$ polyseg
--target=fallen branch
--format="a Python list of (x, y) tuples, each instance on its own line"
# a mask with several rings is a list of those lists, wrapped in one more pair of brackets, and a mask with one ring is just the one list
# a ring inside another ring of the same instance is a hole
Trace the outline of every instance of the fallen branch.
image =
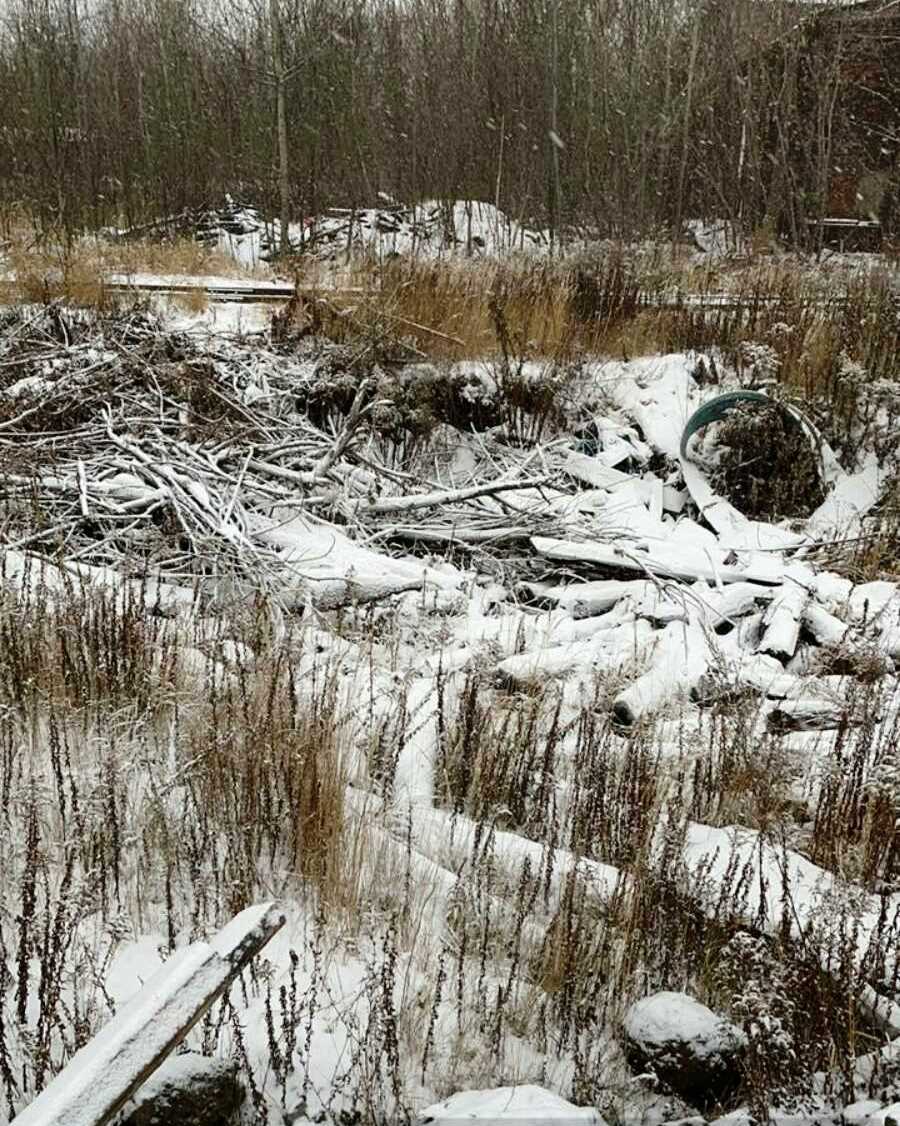
[(409, 511), (421, 508), (435, 507), (498, 494), (505, 492), (540, 488), (550, 483), (546, 477), (507, 482), (495, 482), (452, 490), (442, 491), (388, 498), (366, 505), (361, 505), (356, 508), (357, 514), (369, 516)]

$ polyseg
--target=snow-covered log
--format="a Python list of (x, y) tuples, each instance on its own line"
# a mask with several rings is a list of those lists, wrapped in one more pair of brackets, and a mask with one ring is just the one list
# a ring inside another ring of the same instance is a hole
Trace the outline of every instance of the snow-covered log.
[(809, 599), (808, 591), (795, 582), (789, 581), (769, 605), (763, 620), (763, 634), (758, 648), (760, 652), (782, 659), (787, 659), (793, 656), (797, 646), (802, 616)]
[(817, 644), (831, 646), (840, 644), (847, 634), (848, 626), (819, 603), (809, 600), (804, 607), (802, 615), (802, 624), (813, 638)]
[(641, 658), (653, 641), (653, 630), (645, 619), (617, 624), (595, 634), (592, 638), (563, 645), (550, 646), (507, 657), (497, 665), (497, 672), (514, 683), (524, 685), (536, 680), (564, 676), (579, 670), (585, 673), (617, 668)]
[(396, 832), (403, 838), (409, 831), (417, 849), (443, 867), (456, 872), (486, 856), (497, 866), (508, 886), (515, 888), (521, 881), (523, 864), (527, 861), (533, 877), (549, 887), (551, 900), (556, 903), (564, 890), (567, 878), (575, 871), (584, 882), (586, 891), (599, 902), (606, 902), (624, 887), (627, 878), (615, 866), (581, 857), (563, 848), (552, 849), (512, 832), (495, 829), (490, 824), (478, 823), (463, 815), (419, 806), (399, 807), (396, 814)]
[[(702, 873), (702, 884), (696, 889), (704, 904), (713, 912), (720, 910), (722, 903), (734, 901), (745, 923), (775, 933), (787, 923), (793, 932), (809, 941), (829, 924), (822, 906), (831, 905), (835, 910), (852, 905), (855, 925), (847, 931), (851, 957), (858, 966), (872, 965), (872, 980), (895, 990), (898, 965), (897, 929), (900, 924), (900, 892), (881, 895), (863, 892), (794, 851), (768, 842), (765, 836), (755, 830), (734, 827), (720, 828), (689, 822), (682, 856), (688, 873)], [(743, 887), (745, 895), (731, 898), (730, 887)], [(874, 957), (880, 946), (883, 958)]]
[(646, 580), (597, 580), (569, 584), (565, 586), (546, 586), (539, 588), (535, 584), (535, 592), (541, 599), (569, 610), (574, 618), (581, 619), (599, 615), (610, 609), (626, 598), (639, 598), (643, 596), (648, 585)]
[(660, 632), (648, 669), (614, 699), (613, 714), (617, 722), (623, 725), (632, 725), (648, 714), (660, 708), (679, 695), (687, 696), (699, 683), (709, 667), (710, 659), (710, 646), (707, 636), (696, 621), (688, 622), (671, 622)]
[(835, 729), (845, 724), (856, 724), (864, 722), (866, 717), (864, 709), (858, 706), (849, 707), (844, 703), (811, 692), (782, 699), (768, 717), (769, 726), (776, 731), (821, 730)]
[(59, 564), (44, 557), (7, 549), (0, 556), (0, 577), (4, 584), (31, 598), (64, 603), (79, 592), (102, 591), (113, 596), (117, 606), (122, 607), (130, 602), (139, 602), (159, 615), (170, 616), (189, 611), (196, 603), (195, 591), (187, 587), (167, 583), (152, 575), (141, 578), (129, 579), (112, 568), (93, 566), (74, 561)]

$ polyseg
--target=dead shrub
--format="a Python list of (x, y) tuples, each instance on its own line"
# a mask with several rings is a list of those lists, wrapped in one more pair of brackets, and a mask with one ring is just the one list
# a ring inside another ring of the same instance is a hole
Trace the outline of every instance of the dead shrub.
[(803, 518), (809, 516), (824, 500), (825, 494), (818, 458), (803, 427), (776, 404), (740, 403), (730, 410), (719, 426), (717, 434), (717, 461), (713, 484), (741, 513), (752, 519), (768, 521), (784, 518)]

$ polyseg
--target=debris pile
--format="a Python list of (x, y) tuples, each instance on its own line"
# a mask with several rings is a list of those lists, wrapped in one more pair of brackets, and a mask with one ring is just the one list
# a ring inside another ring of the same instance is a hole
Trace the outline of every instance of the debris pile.
[[(289, 240), (291, 250), (325, 261), (362, 253), (382, 258), (405, 254), (428, 258), (458, 253), (470, 256), (492, 256), (511, 251), (540, 252), (550, 245), (546, 231), (530, 229), (488, 202), (477, 201), (428, 201), (408, 206), (388, 200), (378, 206), (366, 208), (330, 208), (290, 225)], [(248, 266), (273, 260), (282, 252), (281, 225), (278, 219), (267, 220), (256, 207), (234, 201), (229, 194), (223, 207), (199, 207), (125, 230), (105, 230), (107, 237), (119, 238), (178, 235), (192, 237), (209, 246), (217, 246)]]
[[(900, 659), (900, 591), (893, 581), (858, 582), (821, 564), (822, 550), (860, 539), (882, 490), (882, 469), (873, 457), (846, 471), (820, 438), (807, 431), (825, 497), (803, 520), (767, 522), (722, 495), (709, 469), (724, 429), (715, 404), (723, 389), (698, 382), (696, 357), (681, 354), (585, 364), (569, 373), (549, 426), (535, 430), (504, 400), (502, 364), (414, 364), (364, 341), (356, 348), (315, 339), (196, 337), (173, 331), (145, 310), (81, 315), (54, 306), (10, 311), (0, 321), (0, 464), (3, 486), (2, 565), (6, 588), (63, 600), (81, 583), (143, 593), (146, 610), (180, 646), (179, 674), (193, 651), (208, 686), (257, 659), (252, 644), (211, 629), (261, 595), (276, 621), (299, 617), (305, 646), (284, 650), (296, 696), (317, 691), (319, 660), (333, 661), (351, 768), (344, 795), (348, 816), (364, 821), (374, 848), (365, 863), (399, 855), (399, 872), (424, 873), (422, 930), (441, 934), (482, 854), (501, 877), (486, 891), (506, 934), (534, 929), (512, 910), (524, 869), (541, 875), (540, 913), (555, 917), (578, 876), (591, 909), (614, 904), (639, 875), (621, 855), (583, 854), (581, 842), (556, 832), (575, 806), (579, 738), (625, 753), (647, 737), (662, 775), (668, 746), (678, 746), (678, 770), (689, 777), (710, 715), (731, 726), (737, 700), (749, 718), (739, 734), (785, 751), (800, 745), (804, 772), (814, 772), (812, 741), (833, 732), (828, 769), (863, 730), (874, 753), (859, 769), (888, 780), (896, 738), (896, 664)], [(766, 832), (687, 820), (705, 814), (688, 806), (674, 845), (662, 816), (649, 844), (679, 851), (678, 873), (702, 910), (760, 934), (807, 938), (849, 885), (799, 852), (796, 838), (771, 840)], [(523, 710), (550, 684), (556, 757), (539, 780), (553, 818), (552, 837), (494, 806), (487, 847), (479, 812), (453, 807), (442, 789), (442, 729), (463, 701)], [(895, 931), (900, 893), (890, 868), (882, 885), (853, 888), (856, 917), (843, 966), (861, 983), (856, 1001), (870, 1025), (900, 1036)], [(739, 1043), (693, 1007), (689, 1050), (696, 1057), (738, 1052)], [(637, 1066), (673, 1037), (649, 1027), (646, 1006), (631, 1023)], [(551, 378), (544, 365), (522, 362), (519, 387)], [(367, 632), (345, 608), (363, 604), (375, 627)], [(542, 1114), (571, 1111), (529, 1090)], [(452, 1117), (465, 1102), (432, 1107), (427, 1117)], [(258, 1057), (266, 1070), (272, 1055), (263, 1033)]]
[[(151, 575), (176, 605), (198, 597), (215, 606), (226, 593), (261, 591), (289, 611), (377, 601), (414, 589), (452, 600), (478, 580), (501, 584), (492, 599), (518, 631), (519, 642), (497, 658), (497, 676), (512, 684), (558, 677), (575, 691), (602, 671), (634, 667), (633, 679), (612, 702), (614, 720), (627, 726), (689, 698), (701, 705), (741, 688), (761, 695), (772, 726), (822, 728), (855, 719), (847, 688), (859, 670), (889, 669), (900, 656), (900, 597), (893, 582), (855, 583), (814, 563), (820, 544), (857, 535), (880, 490), (877, 464), (848, 476), (828, 454), (829, 493), (800, 529), (751, 519), (716, 493), (681, 441), (685, 423), (704, 395), (685, 356), (589, 366), (572, 392), (590, 441), (565, 433), (536, 445), (514, 441), (508, 425), (474, 408), (498, 397), (489, 367), (378, 367), (366, 353), (310, 342), (275, 347), (222, 338), (202, 345), (138, 311), (99, 319), (52, 308), (7, 315), (0, 338), (0, 462), (3, 466), (7, 573), (25, 577), (29, 558), (45, 583), (52, 567), (108, 582), (109, 574)], [(456, 624), (457, 643), (474, 655), (471, 621), (464, 614)], [(524, 377), (539, 380), (546, 374), (533, 364)]]
[[(331, 209), (305, 220), (303, 238), (307, 251), (325, 259), (340, 253), (365, 251), (379, 256), (407, 254), (429, 257), (445, 254), (462, 253), (470, 256), (491, 255), (513, 251), (539, 251), (548, 248), (549, 238), (545, 231), (529, 229), (492, 204), (480, 201), (428, 201), (411, 206), (389, 203), (381, 207), (356, 210), (346, 209)], [(292, 230), (292, 242), (297, 241)]]

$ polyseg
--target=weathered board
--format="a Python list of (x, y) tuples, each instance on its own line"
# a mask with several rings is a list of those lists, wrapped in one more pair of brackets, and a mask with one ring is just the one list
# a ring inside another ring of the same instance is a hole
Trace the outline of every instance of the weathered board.
[(17, 1126), (105, 1126), (188, 1033), (193, 1026), (286, 921), (284, 914), (273, 902), (245, 909), (209, 942), (197, 942), (176, 952), (147, 982), (137, 995), (82, 1049), (32, 1103), (16, 1117)]

